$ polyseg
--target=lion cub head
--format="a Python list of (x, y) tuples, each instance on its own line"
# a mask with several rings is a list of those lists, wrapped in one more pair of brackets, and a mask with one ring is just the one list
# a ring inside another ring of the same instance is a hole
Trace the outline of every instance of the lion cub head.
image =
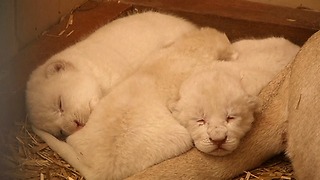
[(29, 118), (35, 127), (48, 132), (56, 136), (64, 135), (65, 136), (70, 135), (85, 125), (93, 108), (98, 102), (102, 96), (102, 91), (96, 79), (89, 74), (78, 70), (71, 63), (61, 60), (57, 60), (45, 64), (37, 68), (31, 75), (27, 84), (26, 97), (26, 101)]
[(259, 105), (257, 97), (247, 94), (243, 88), (241, 82), (241, 78), (222, 70), (218, 70), (214, 71), (204, 71), (193, 75), (184, 82), (180, 90), (180, 98), (173, 106), (172, 111), (174, 116), (179, 120), (181, 124), (187, 128), (190, 133), (196, 147), (201, 151), (212, 155), (221, 156), (226, 155), (234, 151), (238, 146), (241, 139), (249, 130), (254, 120), (254, 112), (258, 110)]

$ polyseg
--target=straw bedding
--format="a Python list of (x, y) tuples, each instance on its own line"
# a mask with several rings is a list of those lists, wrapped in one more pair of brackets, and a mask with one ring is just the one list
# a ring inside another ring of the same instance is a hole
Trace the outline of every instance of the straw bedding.
[[(12, 165), (12, 170), (2, 175), (11, 179), (49, 179), (56, 180), (60, 179), (73, 180), (80, 180), (85, 179), (78, 172), (62, 159), (54, 152), (38, 137), (31, 130), (29, 122), (26, 120), (16, 124), (20, 129), (15, 138), (16, 144), (11, 144), (12, 156), (4, 158)], [(249, 171), (243, 172), (243, 174), (238, 177), (234, 178), (234, 180), (243, 180), (256, 179), (271, 180), (280, 179), (287, 180), (294, 179), (292, 167), (288, 159), (283, 156), (285, 155), (280, 155), (271, 159), (259, 167)], [(13, 167), (14, 164), (17, 167)]]
[(38, 137), (32, 132), (29, 121), (25, 120), (25, 121), (18, 124), (17, 125), (20, 129), (18, 133), (16, 134), (15, 139), (17, 143), (16, 146), (11, 148), (12, 153), (12, 157), (5, 158), (8, 162), (16, 165), (16, 168), (11, 170), (12, 171), (4, 175), (11, 179), (54, 179), (64, 179), (71, 180), (84, 179), (79, 173), (61, 158), (53, 151)]

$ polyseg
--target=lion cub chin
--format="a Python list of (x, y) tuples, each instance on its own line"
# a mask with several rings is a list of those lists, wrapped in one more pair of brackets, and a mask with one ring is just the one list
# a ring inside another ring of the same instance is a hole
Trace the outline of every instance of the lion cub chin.
[(254, 112), (258, 109), (259, 105), (257, 98), (246, 93), (242, 86), (240, 77), (236, 76), (225, 71), (221, 71), (217, 69), (216, 71), (208, 71), (197, 73), (184, 82), (180, 90), (180, 98), (173, 111), (173, 115), (179, 120), (181, 124), (187, 128), (190, 133), (196, 147), (201, 151), (212, 155), (221, 156), (227, 155), (237, 148), (241, 139), (251, 127), (251, 125), (254, 120)]

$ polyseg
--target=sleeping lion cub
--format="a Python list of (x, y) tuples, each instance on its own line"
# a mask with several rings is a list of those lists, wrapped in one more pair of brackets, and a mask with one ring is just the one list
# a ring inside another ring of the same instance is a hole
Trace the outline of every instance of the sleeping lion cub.
[(248, 94), (243, 87), (241, 83), (241, 77), (220, 69), (214, 68), (214, 69), (196, 74), (184, 82), (180, 90), (180, 99), (176, 105), (173, 115), (188, 129), (196, 147), (201, 151), (213, 155), (222, 156), (230, 153), (237, 148), (240, 140), (250, 128), (254, 118), (254, 112), (258, 109), (259, 105), (257, 98)]
[(188, 32), (197, 29), (194, 25), (180, 18), (154, 12), (146, 12), (118, 19), (102, 27), (85, 39), (57, 54), (48, 59), (45, 63), (37, 68), (31, 75), (27, 84), (26, 97), (27, 110), (30, 119), (34, 126), (50, 133), (56, 136), (65, 135), (70, 135), (85, 125), (92, 111), (101, 98), (109, 93), (110, 89), (120, 82), (137, 69), (152, 52), (159, 50), (170, 45), (178, 38)]
[(153, 54), (146, 63), (141, 66), (137, 71), (117, 86), (107, 95), (102, 99), (92, 112), (86, 125), (80, 130), (67, 137), (66, 142), (60, 141), (51, 135), (35, 128), (34, 131), (56, 152), (61, 156), (89, 180), (112, 179), (123, 179), (148, 167), (175, 156), (182, 154), (193, 147), (192, 141), (188, 131), (175, 120), (169, 110), (167, 104), (171, 99), (175, 99), (178, 94), (181, 83), (193, 72), (196, 67), (207, 66), (230, 52), (231, 45), (226, 35), (214, 29), (206, 28), (193, 31), (179, 39), (170, 46)]
[(299, 49), (299, 47), (282, 38), (272, 38), (274, 37), (260, 40), (242, 40), (233, 44), (234, 49), (239, 55), (238, 60), (228, 62), (218, 61), (214, 62), (213, 65), (205, 70), (201, 69), (200, 72), (194, 74), (182, 84), (180, 91), (180, 98), (176, 104), (171, 107), (173, 114), (190, 133), (196, 147), (201, 151), (212, 155), (221, 156), (229, 154), (235, 150), (238, 146), (242, 137), (248, 132), (254, 119), (254, 113), (259, 110), (259, 102), (257, 96), (261, 89), (268, 84), (278, 72), (286, 66), (289, 62), (293, 60)]

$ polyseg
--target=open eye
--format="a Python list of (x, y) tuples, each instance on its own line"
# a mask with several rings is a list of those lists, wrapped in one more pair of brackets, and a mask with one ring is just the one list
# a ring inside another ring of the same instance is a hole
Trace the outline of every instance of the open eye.
[(233, 115), (227, 115), (226, 121), (228, 122), (234, 120), (236, 117)]
[(199, 119), (201, 120), (197, 120), (198, 125), (201, 126), (205, 124), (207, 122), (203, 119)]
[(58, 104), (59, 106), (59, 110), (62, 114), (64, 111), (62, 99), (61, 95), (59, 98), (59, 103)]

